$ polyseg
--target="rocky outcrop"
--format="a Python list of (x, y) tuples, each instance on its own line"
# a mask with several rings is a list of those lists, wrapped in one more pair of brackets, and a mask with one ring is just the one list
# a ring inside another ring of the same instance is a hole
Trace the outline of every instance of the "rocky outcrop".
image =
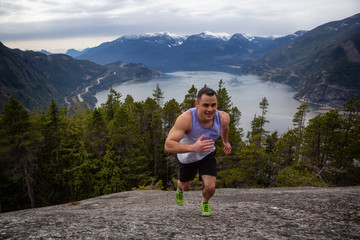
[(344, 103), (349, 99), (354, 96), (358, 96), (358, 91), (353, 89), (347, 89), (341, 86), (324, 84), (319, 84), (313, 89), (304, 93), (297, 93), (294, 98), (302, 102), (307, 103), (337, 108), (342, 108)]
[(117, 193), (73, 203), (0, 214), (0, 239), (151, 239), (360, 239), (360, 187), (332, 188), (305, 188), (239, 189), (218, 189), (211, 201), (213, 217), (201, 217), (200, 212), (201, 191), (190, 191), (185, 193), (185, 206), (177, 206), (174, 200), (175, 193), (171, 191), (136, 191)]

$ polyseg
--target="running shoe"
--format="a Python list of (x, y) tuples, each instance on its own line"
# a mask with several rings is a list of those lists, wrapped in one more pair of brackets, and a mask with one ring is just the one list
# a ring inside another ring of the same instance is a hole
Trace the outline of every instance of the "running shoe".
[(202, 210), (202, 216), (211, 216), (212, 214), (212, 210), (211, 212), (210, 206), (208, 202), (207, 203), (201, 202)]
[(184, 192), (179, 192), (179, 191), (177, 188), (175, 200), (178, 205), (181, 206), (184, 204)]

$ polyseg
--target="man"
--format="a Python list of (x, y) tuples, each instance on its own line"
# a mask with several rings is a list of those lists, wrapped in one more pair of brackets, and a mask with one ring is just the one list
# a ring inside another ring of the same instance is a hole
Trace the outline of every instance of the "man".
[(195, 102), (195, 108), (190, 109), (179, 116), (169, 133), (165, 143), (165, 151), (173, 153), (177, 153), (178, 161), (178, 178), (176, 196), (176, 203), (181, 206), (184, 202), (184, 190), (188, 190), (191, 182), (198, 172), (203, 182), (203, 198), (201, 203), (202, 209), (202, 215), (211, 217), (212, 213), (208, 202), (215, 192), (216, 176), (215, 141), (220, 135), (223, 141), (225, 154), (231, 154), (231, 146), (228, 141), (228, 137), (230, 117), (226, 112), (217, 110), (217, 96), (215, 91), (209, 88), (203, 88), (198, 93), (197, 99)]

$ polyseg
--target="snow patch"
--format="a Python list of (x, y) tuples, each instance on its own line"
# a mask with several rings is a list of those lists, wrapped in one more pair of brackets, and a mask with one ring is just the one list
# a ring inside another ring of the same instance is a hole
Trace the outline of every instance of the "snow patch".
[(284, 36), (281, 35), (276, 35), (260, 36), (255, 36), (250, 34), (244, 33), (241, 34), (249, 41), (253, 41), (259, 38), (264, 38), (271, 39), (273, 40)]
[(168, 37), (174, 39), (180, 39), (184, 40), (188, 37), (182, 35), (174, 34), (167, 32), (160, 32), (156, 33), (151, 33), (137, 34), (133, 34), (125, 35), (118, 39), (138, 39), (148, 37)]
[(205, 31), (200, 34), (200, 36), (202, 36), (204, 38), (208, 37), (219, 38), (225, 41), (228, 41), (231, 37), (231, 35), (227, 33), (223, 32), (216, 33), (208, 31)]

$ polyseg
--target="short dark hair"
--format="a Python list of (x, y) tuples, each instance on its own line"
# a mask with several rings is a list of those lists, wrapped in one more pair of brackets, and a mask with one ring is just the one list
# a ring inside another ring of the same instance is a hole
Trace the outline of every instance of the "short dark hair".
[(197, 97), (197, 101), (200, 101), (201, 98), (204, 94), (208, 96), (215, 96), (213, 95), (217, 96), (216, 92), (212, 89), (207, 87), (205, 87), (200, 90), (199, 91)]

